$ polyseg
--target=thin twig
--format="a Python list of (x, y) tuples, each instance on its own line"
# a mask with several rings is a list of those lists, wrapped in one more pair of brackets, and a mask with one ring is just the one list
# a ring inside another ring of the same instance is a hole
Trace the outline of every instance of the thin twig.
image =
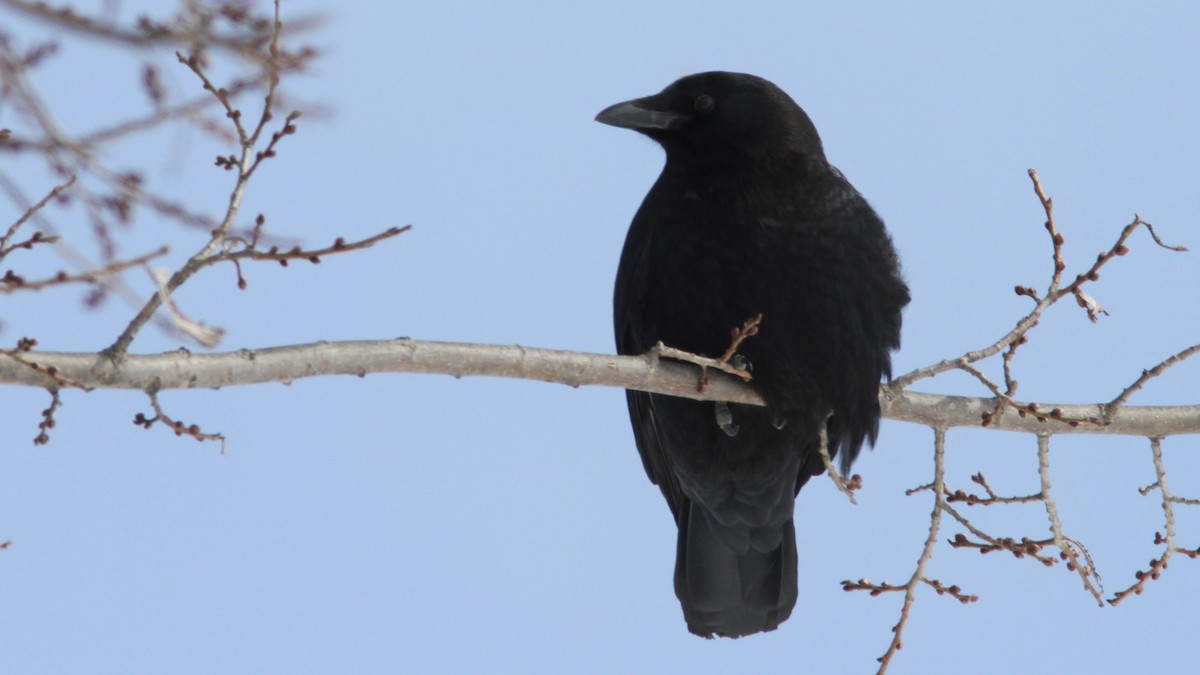
[(48, 287), (73, 283), (99, 283), (108, 277), (130, 268), (143, 265), (154, 259), (168, 253), (170, 247), (164, 246), (155, 251), (127, 260), (114, 262), (98, 269), (75, 274), (69, 274), (63, 270), (51, 278), (34, 281), (27, 281), (10, 273), (0, 279), (0, 293), (11, 293), (17, 291), (38, 290)]
[[(747, 381), (753, 378), (751, 373), (715, 358), (707, 357), (664, 345), (660, 340), (651, 350), (651, 354), (656, 358), (664, 358), (691, 363), (704, 369), (713, 368)], [(702, 369), (702, 376), (697, 386), (698, 390), (702, 391), (707, 382)]]
[[(1068, 568), (1078, 573), (1085, 587), (1103, 607), (1103, 588), (1098, 574), (1085, 548), (1076, 541), (1069, 538), (1064, 534), (1062, 524), (1052, 492), (1049, 475), (1049, 434), (1037, 434), (1038, 450), (1039, 475), (1041, 483), (1041, 492), (1055, 546), (1059, 548), (1066, 560)], [(1099, 586), (1093, 585), (1093, 577)], [(1080, 561), (1080, 554), (1085, 559)]]
[(146, 392), (156, 417), (148, 418), (140, 412), (135, 416), (134, 423), (146, 429), (151, 428), (155, 422), (161, 422), (166, 426), (174, 431), (177, 436), (188, 435), (200, 442), (209, 441), (219, 441), (221, 445), (221, 451), (224, 455), (226, 448), (226, 439), (221, 433), (206, 433), (196, 424), (187, 424), (174, 419), (167, 415), (159, 402), (156, 389), (150, 388)]
[(762, 312), (746, 320), (740, 328), (736, 327), (731, 330), (731, 342), (726, 350), (718, 360), (723, 363), (729, 362), (736, 354), (738, 349), (745, 340), (758, 334), (763, 317)]
[(1185, 499), (1174, 496), (1166, 483), (1166, 474), (1161, 447), (1161, 438), (1151, 437), (1150, 442), (1156, 478), (1156, 482), (1138, 491), (1145, 495), (1156, 488), (1162, 496), (1161, 505), (1165, 520), (1164, 534), (1155, 532), (1155, 544), (1164, 546), (1161, 555), (1151, 560), (1146, 570), (1138, 570), (1135, 574), (1135, 583), (1125, 589), (1115, 593), (1108, 601), (1114, 607), (1126, 598), (1143, 592), (1148, 581), (1157, 580), (1166, 568), (1172, 555), (1177, 552), (1193, 557), (1192, 551), (1177, 547), (1175, 543), (1176, 531), (1174, 504), (1200, 505), (1200, 500)]
[(54, 415), (62, 404), (60, 393), (58, 387), (52, 387), (47, 389), (51, 396), (51, 402), (48, 408), (42, 410), (42, 418), (38, 425), (39, 433), (33, 440), (35, 445), (46, 445), (50, 442), (49, 431), (55, 427), (56, 423)]
[(977, 549), (982, 555), (998, 551), (1008, 551), (1015, 557), (1019, 559), (1027, 556), (1047, 566), (1052, 566), (1057, 560), (1041, 555), (1040, 551), (1046, 547), (1053, 544), (1053, 537), (1042, 540), (1033, 540), (1028, 537), (1024, 537), (1019, 541), (1011, 537), (993, 538), (987, 543), (972, 541), (963, 534), (958, 532), (948, 543), (954, 548)]
[(10, 226), (4, 236), (0, 238), (0, 262), (15, 248), (28, 248), (33, 243), (40, 241), (51, 241), (50, 237), (36, 237), (24, 242), (10, 245), (10, 241), (22, 225), (48, 204), (69, 188), (74, 185), (76, 179), (75, 175), (71, 175), (68, 180), (56, 186), (45, 196), (35, 204), (26, 209), (24, 213)]
[[(52, 23), (59, 27), (72, 30), (93, 38), (99, 38), (138, 47), (168, 44), (201, 44), (230, 51), (244, 58), (262, 60), (261, 47), (266, 37), (262, 29), (256, 27), (255, 17), (247, 15), (235, 26), (240, 30), (223, 33), (212, 31), (212, 22), (187, 12), (165, 20), (153, 20), (144, 15), (140, 17), (136, 28), (126, 28), (117, 24), (93, 19), (67, 8), (57, 9), (44, 2), (29, 0), (0, 0), (1, 4)], [(316, 19), (306, 18), (289, 22), (290, 30), (294, 32), (310, 28), (318, 23)], [(202, 3), (184, 3), (185, 12), (197, 11), (188, 8)]]
[(985, 506), (993, 504), (1015, 504), (1037, 502), (1043, 501), (1041, 493), (1022, 496), (1006, 497), (1000, 496), (991, 488), (983, 474), (979, 472), (971, 476), (971, 481), (984, 487), (987, 497), (980, 497), (972, 493), (967, 493), (961, 489), (951, 491), (947, 490), (947, 503), (962, 502), (970, 506), (980, 505)]
[(1063, 414), (1061, 409), (1053, 407), (1049, 413), (1043, 412), (1041, 406), (1036, 403), (1022, 403), (1015, 400), (1004, 392), (981, 371), (968, 363), (965, 362), (958, 364), (958, 368), (972, 375), (991, 391), (997, 399), (996, 407), (981, 417), (983, 427), (991, 426), (1002, 411), (1002, 406), (1007, 406), (1015, 410), (1020, 417), (1031, 415), (1040, 422), (1044, 422), (1050, 419), (1072, 426), (1076, 426), (1080, 424), (1103, 424), (1097, 417), (1072, 417)]
[(1033, 540), (1025, 536), (1019, 540), (1009, 537), (993, 537), (974, 526), (968, 519), (947, 503), (943, 502), (942, 508), (973, 535), (987, 544), (974, 543), (960, 533), (948, 542), (955, 548), (976, 548), (982, 553), (1002, 550), (1010, 552), (1017, 558), (1029, 557), (1048, 567), (1052, 566), (1058, 562), (1055, 558), (1043, 555), (1040, 551), (1054, 540)]
[(932, 557), (940, 528), (942, 508), (944, 497), (944, 476), (945, 428), (934, 428), (934, 476), (932, 487), (934, 494), (934, 503), (930, 518), (929, 532), (912, 577), (905, 586), (905, 594), (899, 620), (892, 629), (893, 637), (885, 654), (878, 659), (880, 665), (878, 675), (885, 673), (895, 653), (903, 647), (902, 634), (909, 618), (912, 606), (915, 600), (916, 587), (924, 578), (925, 567)]
[(0, 349), (0, 355), (8, 357), (8, 361), (17, 365), (24, 374), (34, 374), (40, 386), (54, 392), (61, 388), (76, 388), (86, 392), (91, 391), (95, 388), (79, 379), (71, 377), (53, 363), (47, 363), (40, 358), (41, 353), (32, 351), (37, 344), (37, 340), (26, 337), (19, 339), (16, 347), (12, 349)]
[(1143, 370), (1142, 374), (1132, 383), (1128, 386), (1115, 398), (1104, 406), (1103, 423), (1111, 423), (1127, 400), (1150, 380), (1160, 375), (1169, 368), (1200, 352), (1200, 342), (1182, 350), (1174, 355), (1168, 357), (1148, 370)]
[[(903, 585), (893, 585), (886, 581), (875, 584), (866, 579), (861, 579), (857, 581), (843, 580), (841, 584), (844, 591), (867, 591), (873, 598), (888, 592), (906, 592), (907, 586)], [(964, 604), (978, 601), (978, 595), (964, 593), (958, 585), (945, 586), (940, 580), (921, 577), (919, 581), (930, 586), (940, 595), (949, 595)]]
[[(1162, 248), (1177, 252), (1188, 252), (1186, 246), (1169, 245), (1162, 241), (1153, 228), (1151, 224), (1141, 219), (1140, 215), (1135, 214), (1135, 218), (1123, 228), (1114, 244), (1106, 251), (1100, 253), (1091, 267), (1086, 271), (1077, 275), (1073, 282), (1067, 286), (1057, 291), (1057, 296), (1061, 298), (1069, 294), (1075, 294), (1082, 285), (1090, 281), (1098, 281), (1100, 269), (1113, 258), (1125, 255), (1129, 250), (1125, 243), (1135, 230), (1141, 227), (1147, 229), (1156, 244)], [(1085, 304), (1087, 300), (1081, 299), (1081, 305)]]
[(828, 422), (830, 415), (828, 415), (819, 427), (818, 442), (818, 451), (828, 475), (837, 489), (847, 497), (852, 504), (858, 505), (854, 491), (861, 488), (862, 482), (861, 476), (856, 474), (848, 479), (842, 476), (835, 466), (830, 455), (828, 447)]

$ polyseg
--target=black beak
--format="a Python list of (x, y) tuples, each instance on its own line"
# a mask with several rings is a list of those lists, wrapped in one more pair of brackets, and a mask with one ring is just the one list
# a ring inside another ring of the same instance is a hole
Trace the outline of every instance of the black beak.
[(643, 131), (660, 130), (676, 130), (688, 119), (686, 115), (671, 111), (658, 109), (662, 106), (658, 96), (652, 96), (615, 104), (603, 110), (595, 117), (596, 121), (612, 126)]

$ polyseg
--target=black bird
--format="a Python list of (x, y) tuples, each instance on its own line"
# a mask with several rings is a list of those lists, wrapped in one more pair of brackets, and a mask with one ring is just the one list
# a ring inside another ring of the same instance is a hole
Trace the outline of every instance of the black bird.
[(627, 397), (634, 434), (647, 473), (666, 498), (679, 528), (674, 586), (690, 631), (698, 635), (736, 637), (774, 629), (790, 615), (798, 594), (793, 499), (805, 482), (825, 469), (818, 451), (820, 427), (827, 424), (829, 450), (847, 471), (865, 440), (874, 443), (879, 423), (878, 387), (882, 376), (890, 377), (890, 351), (899, 347), (902, 309), (910, 299), (889, 234), (866, 200), (825, 157), (819, 135), (805, 112), (776, 85), (753, 75), (709, 71), (682, 78), (658, 94), (613, 105), (595, 117), (604, 124), (636, 130), (658, 142), (666, 151), (666, 165), (632, 221), (616, 275), (614, 310), (617, 351), (622, 354), (643, 354), (657, 343), (711, 357), (721, 356), (731, 344), (731, 330), (761, 313), (760, 331), (739, 346), (738, 363), (752, 370), (752, 384), (767, 403), (767, 407), (705, 402), (629, 390)]

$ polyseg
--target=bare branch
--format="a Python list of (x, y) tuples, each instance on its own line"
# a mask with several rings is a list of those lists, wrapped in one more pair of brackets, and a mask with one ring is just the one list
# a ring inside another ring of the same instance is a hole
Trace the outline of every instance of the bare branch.
[(854, 491), (860, 489), (862, 485), (862, 479), (860, 475), (856, 474), (848, 478), (843, 477), (832, 461), (828, 447), (828, 420), (830, 416), (828, 415), (819, 427), (818, 442), (818, 451), (828, 476), (832, 481), (837, 489), (845, 495), (851, 503), (857, 505), (857, 501), (854, 495)]
[(218, 433), (212, 434), (206, 433), (196, 424), (187, 424), (174, 419), (165, 413), (158, 399), (157, 390), (152, 388), (146, 392), (149, 398), (152, 407), (156, 413), (154, 417), (148, 418), (142, 413), (137, 413), (133, 421), (137, 425), (149, 430), (157, 422), (161, 422), (167, 427), (174, 431), (176, 436), (188, 435), (200, 442), (209, 441), (219, 441), (221, 445), (221, 451), (223, 455), (226, 448), (225, 436)]
[(39, 433), (33, 440), (35, 445), (46, 445), (50, 442), (49, 431), (54, 428), (56, 424), (54, 414), (62, 404), (60, 394), (58, 388), (49, 388), (48, 390), (51, 395), (51, 402), (48, 408), (42, 410), (42, 418), (38, 425)]
[(1159, 237), (1151, 224), (1141, 219), (1140, 215), (1135, 214), (1135, 219), (1123, 228), (1114, 244), (1106, 251), (1100, 253), (1091, 267), (1085, 272), (1076, 276), (1075, 280), (1069, 285), (1057, 291), (1057, 296), (1061, 298), (1069, 294), (1076, 294), (1080, 306), (1087, 307), (1091, 298), (1087, 296), (1080, 297), (1080, 287), (1087, 282), (1099, 280), (1099, 269), (1114, 258), (1125, 255), (1129, 250), (1125, 243), (1135, 230), (1139, 227), (1144, 227), (1148, 230), (1156, 244), (1165, 249), (1177, 252), (1188, 252), (1187, 248), (1183, 246), (1174, 246), (1165, 244)]
[[(217, 165), (236, 172), (236, 178), (229, 194), (224, 217), (212, 231), (210, 240), (182, 266), (159, 285), (159, 292), (150, 298), (117, 338), (104, 352), (112, 358), (122, 359), (136, 336), (167, 298), (199, 270), (228, 258), (228, 249), (222, 253), (241, 209), (250, 178), (264, 160), (274, 156), (277, 143), (284, 137), (295, 133), (299, 112), (290, 112), (279, 131), (273, 133), (265, 149), (257, 150), (261, 133), (273, 116), (273, 108), (281, 71), (296, 64), (282, 63), (278, 43), (283, 27), (276, 1), (274, 17), (267, 38), (267, 56), (264, 63), (267, 79), (266, 92), (257, 124), (252, 132), (248, 132), (242, 121), (242, 111), (235, 107), (228, 90), (215, 84), (207, 74), (204, 58), (198, 48), (188, 55), (176, 51), (177, 59), (191, 70), (206, 91), (213, 95), (223, 108), (235, 131), (240, 149), (238, 155), (217, 157)], [(239, 286), (245, 287), (244, 277), (238, 267)]]
[(895, 653), (903, 647), (902, 634), (908, 620), (915, 598), (916, 586), (925, 579), (924, 571), (927, 564), (932, 557), (940, 529), (942, 506), (944, 499), (944, 478), (945, 428), (935, 428), (934, 455), (934, 476), (932, 487), (934, 494), (934, 504), (931, 514), (929, 532), (913, 574), (905, 585), (905, 594), (899, 620), (892, 629), (893, 637), (885, 654), (878, 659), (880, 666), (877, 672), (881, 675), (885, 673)]
[[(1044, 422), (1049, 419), (1073, 426), (1081, 424), (1099, 424), (1103, 423), (1097, 418), (1074, 418), (1063, 415), (1061, 408), (1053, 408), (1049, 414), (1044, 414), (1040, 405), (1036, 403), (1022, 403), (1014, 400), (981, 372), (968, 363), (959, 363), (959, 368), (975, 377), (996, 396), (996, 405), (981, 416), (981, 426), (985, 427), (990, 426), (995, 418), (1001, 413), (1004, 406), (1011, 408), (1022, 418), (1031, 415), (1040, 422)], [(1010, 380), (1008, 389), (1011, 393), (1016, 387), (1016, 381), (1010, 379), (1007, 372), (1008, 358), (1005, 362), (1006, 378)], [(1013, 353), (1011, 349), (1005, 355)], [(1019, 342), (1013, 342), (1014, 347)]]
[[(118, 360), (125, 358), (125, 351), (137, 333), (171, 294), (197, 272), (207, 267), (227, 261), (236, 262), (241, 259), (274, 260), (285, 266), (290, 259), (303, 259), (318, 264), (322, 256), (364, 249), (409, 230), (412, 226), (393, 227), (383, 232), (355, 242), (347, 242), (340, 237), (329, 247), (306, 250), (296, 247), (286, 252), (281, 252), (275, 247), (265, 252), (256, 249), (258, 227), (253, 239), (249, 242), (240, 239), (214, 235), (212, 242), (218, 242), (227, 249), (214, 252), (207, 246), (165, 280), (156, 279), (159, 291), (131, 321), (118, 340), (104, 350), (104, 354)], [(238, 267), (239, 288), (246, 288), (246, 283)], [(216, 335), (213, 340), (199, 339), (200, 343), (209, 346), (215, 345)], [(183, 314), (176, 309), (172, 311), (173, 320), (178, 324), (178, 318)], [(230, 245), (242, 246), (241, 250), (227, 250)], [(197, 332), (186, 330), (187, 334), (197, 338)], [(263, 223), (260, 215), (259, 226)], [(187, 324), (197, 324), (189, 320)]]
[[(875, 585), (867, 579), (856, 581), (844, 580), (841, 584), (844, 591), (868, 591), (871, 596), (875, 597), (888, 592), (906, 592), (907, 586), (903, 585), (893, 585), (885, 581)], [(949, 595), (964, 604), (978, 601), (978, 595), (964, 593), (958, 585), (945, 586), (940, 580), (922, 577), (919, 581), (931, 587), (940, 595)]]
[[(1144, 436), (1200, 433), (1200, 405), (1124, 407), (1110, 424), (1069, 424), (1049, 426), (1047, 422), (1034, 416), (1021, 417), (1016, 414), (999, 414), (989, 422), (988, 428), (1027, 433), (1082, 434), (1102, 434)], [(982, 416), (995, 410), (995, 399), (943, 395), (909, 391), (897, 391), (893, 385), (883, 385), (880, 401), (884, 417), (931, 426), (944, 425), (948, 427), (978, 427)], [(1049, 410), (1048, 417), (1057, 414), (1074, 419), (1102, 417), (1105, 404), (1075, 404), (1043, 402), (1038, 404), (1039, 410)]]
[(281, 251), (274, 246), (267, 251), (258, 250), (253, 243), (238, 242), (246, 245), (243, 249), (229, 252), (217, 256), (213, 263), (229, 260), (234, 261), (244, 259), (250, 259), (262, 261), (275, 261), (286, 267), (289, 260), (306, 260), (313, 263), (319, 263), (320, 259), (324, 256), (369, 248), (375, 244), (413, 229), (411, 225), (390, 228), (380, 233), (358, 241), (348, 242), (340, 236), (330, 246), (312, 249), (302, 249), (296, 246), (286, 251)]
[(1041, 551), (1045, 546), (1051, 544), (1053, 540), (1033, 540), (1027, 537), (1017, 540), (1011, 537), (994, 537), (977, 528), (946, 501), (940, 507), (978, 539), (987, 543), (973, 542), (960, 532), (948, 543), (955, 548), (975, 548), (983, 554), (1001, 550), (1010, 552), (1018, 559), (1028, 557), (1048, 567), (1052, 566), (1057, 562), (1055, 558), (1043, 555)]
[[(269, 39), (270, 24), (243, 11), (240, 15), (234, 12), (232, 7), (219, 13), (230, 27), (225, 31), (217, 31), (214, 23), (217, 13), (196, 3), (184, 3), (184, 13), (164, 20), (155, 20), (146, 15), (139, 16), (136, 28), (128, 28), (109, 22), (100, 21), (74, 11), (70, 7), (54, 8), (44, 2), (27, 0), (0, 0), (0, 4), (53, 24), (95, 38), (100, 38), (136, 47), (177, 44), (187, 45), (200, 44), (226, 50), (247, 58), (259, 58), (262, 44)], [(316, 18), (289, 21), (291, 31), (306, 30), (317, 24)]]
[[(576, 387), (587, 385), (610, 386), (703, 400), (762, 405), (762, 399), (749, 384), (731, 376), (715, 375), (703, 392), (696, 391), (696, 369), (660, 359), (651, 354), (640, 356), (618, 356), (512, 346), (402, 340), (327, 342), (209, 354), (193, 354), (184, 350), (151, 355), (129, 355), (120, 363), (96, 353), (30, 352), (30, 358), (57, 368), (73, 380), (92, 387), (146, 390), (159, 377), (161, 389), (214, 388), (270, 382), (287, 382), (305, 377), (390, 372), (416, 372), (468, 376), (493, 376), (554, 382)], [(995, 403), (989, 399), (899, 391), (885, 384), (879, 400), (885, 417), (930, 426), (977, 427), (981, 414)], [(1145, 406), (1124, 408), (1112, 425), (1057, 426), (1054, 433), (1074, 433), (1131, 435), (1200, 433), (1200, 406)], [(45, 387), (49, 381), (0, 357), (0, 383)], [(1037, 432), (1043, 426), (1035, 420), (1004, 414), (991, 427), (1011, 431)], [(1079, 405), (1044, 403), (1042, 408), (1058, 407), (1071, 416), (1097, 415), (1102, 404)]]
[(1005, 497), (998, 495), (987, 482), (983, 474), (979, 472), (971, 476), (971, 480), (983, 487), (988, 497), (980, 497), (972, 493), (967, 493), (960, 489), (951, 491), (947, 487), (947, 496), (946, 500), (948, 503), (961, 502), (965, 503), (969, 506), (981, 505), (986, 506), (994, 504), (1009, 504), (1039, 502), (1043, 499), (1041, 493), (1021, 496)]
[[(1049, 475), (1049, 434), (1037, 434), (1038, 446), (1039, 475), (1041, 482), (1041, 494), (1049, 520), (1055, 546), (1059, 548), (1066, 560), (1068, 569), (1076, 571), (1079, 575), (1085, 588), (1095, 597), (1099, 605), (1103, 606), (1103, 590), (1098, 573), (1086, 549), (1078, 542), (1064, 535), (1061, 521), (1053, 495)], [(1091, 582), (1095, 578), (1096, 586)]]
[[(101, 252), (100, 262), (89, 261), (65, 241), (55, 249), (83, 274), (102, 269), (119, 270), (113, 222), (129, 223), (134, 207), (143, 204), (175, 221), (214, 232), (206, 253), (218, 252), (232, 233), (246, 178), (265, 159), (274, 155), (280, 139), (295, 132), (295, 112), (253, 153), (246, 146), (238, 163), (240, 181), (231, 191), (225, 215), (220, 221), (191, 211), (181, 203), (144, 188), (139, 172), (111, 170), (96, 145), (158, 126), (172, 119), (187, 118), (211, 132), (212, 122), (198, 113), (214, 104), (224, 105), (228, 121), (239, 122), (233, 96), (255, 89), (264, 91), (263, 106), (252, 132), (240, 138), (253, 146), (271, 119), (282, 75), (301, 70), (316, 53), (308, 47), (293, 51), (281, 46), (284, 29), (278, 1), (269, 15), (234, 4), (183, 3), (177, 13), (161, 21), (142, 14), (134, 26), (36, 2), (3, 0), (0, 5), (19, 10), (61, 27), (124, 44), (151, 45), (181, 44), (192, 53), (185, 62), (199, 74), (209, 93), (204, 98), (180, 103), (169, 103), (156, 65), (145, 63), (139, 81), (154, 107), (147, 116), (108, 125), (87, 135), (73, 136), (60, 126), (27, 73), (43, 55), (54, 50), (43, 47), (24, 53), (12, 48), (8, 39), (0, 40), (0, 75), (18, 113), (30, 121), (36, 140), (5, 130), (4, 151), (41, 153), (49, 169), (61, 175), (81, 175), (74, 191), (86, 214)], [(162, 299), (159, 293), (145, 298), (134, 292), (117, 276), (110, 276), (89, 298), (114, 290), (141, 309), (109, 353), (120, 356), (136, 332), (151, 319), (177, 336), (170, 321), (152, 315)], [(222, 89), (204, 75), (205, 51), (225, 51), (225, 63), (251, 67), (256, 72), (233, 79)], [(306, 23), (288, 21), (288, 36)], [(183, 279), (176, 277), (167, 283), (172, 292)], [(53, 226), (45, 222), (41, 229), (56, 237)], [(20, 277), (14, 272), (6, 286), (15, 286)]]
[(1160, 375), (1169, 368), (1200, 352), (1200, 342), (1182, 350), (1164, 360), (1148, 370), (1144, 370), (1137, 380), (1124, 389), (1119, 395), (1104, 407), (1103, 420), (1107, 423), (1112, 421), (1130, 396), (1139, 390), (1150, 380)]
[(1114, 607), (1130, 595), (1141, 595), (1148, 581), (1157, 580), (1168, 565), (1168, 561), (1173, 554), (1178, 552), (1192, 558), (1200, 557), (1200, 551), (1185, 549), (1176, 546), (1175, 540), (1176, 530), (1174, 504), (1200, 505), (1200, 500), (1176, 497), (1170, 490), (1166, 482), (1166, 473), (1162, 454), (1160, 438), (1149, 438), (1156, 477), (1155, 483), (1139, 490), (1144, 496), (1156, 488), (1161, 493), (1165, 527), (1165, 534), (1155, 532), (1154, 544), (1164, 546), (1161, 555), (1151, 560), (1147, 570), (1140, 570), (1135, 573), (1135, 583), (1116, 594), (1107, 601)]
[[(986, 554), (999, 551), (1006, 551), (1010, 553), (1016, 558), (1020, 559), (1028, 557), (1039, 562), (1048, 567), (1056, 563), (1056, 559), (1040, 554), (1045, 547), (1053, 544), (1053, 538), (1038, 540), (1033, 540), (1028, 537), (1023, 537), (1019, 540), (1009, 537), (996, 538), (985, 535), (980, 538), (984, 541), (972, 541), (965, 534), (959, 533), (948, 543), (954, 548), (964, 548), (977, 550), (982, 554)], [(966, 519), (955, 513), (955, 517), (962, 524), (967, 525), (976, 535), (981, 534), (979, 530), (970, 525)]]
[(101, 283), (108, 277), (130, 268), (144, 265), (155, 258), (165, 255), (170, 250), (166, 245), (152, 252), (127, 260), (114, 262), (95, 270), (72, 274), (62, 271), (50, 278), (33, 281), (27, 281), (9, 271), (4, 277), (0, 277), (0, 293), (9, 293), (21, 290), (39, 290), (48, 287), (73, 283)]
[(1036, 194), (1043, 207), (1046, 217), (1044, 225), (1051, 237), (1054, 267), (1046, 294), (1048, 298), (1055, 296), (1061, 279), (1061, 275), (1066, 265), (1062, 255), (1062, 247), (1065, 240), (1063, 236), (1058, 230), (1054, 219), (1052, 199), (1045, 192), (1035, 170), (1029, 169), (1028, 174), (1032, 182)]
[(224, 328), (206, 326), (201, 322), (193, 320), (186, 316), (173, 300), (169, 291), (166, 286), (168, 273), (162, 269), (151, 269), (150, 274), (157, 287), (160, 304), (166, 308), (174, 325), (182, 332), (190, 337), (200, 344), (207, 347), (215, 347), (224, 333)]
[(8, 229), (4, 236), (0, 238), (0, 262), (4, 259), (8, 254), (17, 248), (31, 248), (33, 244), (43, 242), (50, 243), (57, 238), (44, 236), (41, 232), (36, 232), (26, 241), (10, 244), (11, 240), (22, 225), (50, 202), (72, 186), (75, 182), (75, 176), (71, 175), (67, 181), (54, 187), (49, 193), (38, 202), (27, 209)]
[[(54, 393), (60, 388), (75, 388), (90, 392), (93, 388), (82, 382), (70, 378), (61, 372), (55, 364), (39, 363), (27, 358), (37, 344), (36, 340), (27, 337), (19, 339), (15, 349), (0, 349), (0, 354), (8, 358), (0, 361), (25, 371), (30, 375), (42, 382), (41, 386)], [(43, 414), (51, 414), (51, 410)]]
[[(1059, 231), (1054, 218), (1052, 199), (1046, 195), (1035, 170), (1030, 169), (1028, 173), (1046, 216), (1045, 227), (1051, 237), (1053, 266), (1051, 277), (1044, 298), (1035, 289), (1018, 284), (1014, 289), (1017, 295), (1029, 297), (1035, 301), (1035, 307), (1019, 320), (1011, 330), (989, 346), (966, 353), (959, 357), (916, 369), (896, 378), (892, 383), (896, 388), (903, 389), (917, 381), (956, 369), (965, 370), (965, 366), (990, 357), (1007, 349), (1004, 359), (1004, 371), (1007, 390), (1004, 395), (1010, 398), (1015, 392), (1017, 384), (1011, 373), (1011, 361), (1015, 350), (1026, 338), (1027, 333), (1037, 325), (1043, 313), (1051, 306), (1067, 295), (1073, 295), (1081, 306), (1085, 308), (1093, 322), (1102, 310), (1094, 299), (1081, 289), (1084, 284), (1098, 280), (1100, 268), (1114, 258), (1129, 252), (1126, 242), (1132, 233), (1140, 227), (1145, 227), (1159, 246), (1177, 252), (1187, 251), (1185, 247), (1168, 245), (1162, 242), (1151, 225), (1135, 214), (1135, 219), (1123, 228), (1116, 241), (1108, 250), (1099, 254), (1096, 261), (1086, 272), (1079, 274), (1071, 284), (1060, 288), (1061, 277), (1066, 265), (1063, 256), (1064, 237)], [(1000, 394), (992, 384), (993, 393)]]
[(762, 312), (746, 320), (740, 328), (736, 327), (731, 330), (731, 342), (726, 350), (718, 360), (722, 363), (728, 363), (737, 354), (737, 350), (745, 340), (758, 334), (763, 317)]

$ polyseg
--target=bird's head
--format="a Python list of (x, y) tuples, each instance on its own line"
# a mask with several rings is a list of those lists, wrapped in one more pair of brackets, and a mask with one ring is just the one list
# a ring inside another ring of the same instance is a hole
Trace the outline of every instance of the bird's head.
[(805, 112), (783, 91), (767, 80), (748, 74), (715, 71), (691, 75), (678, 80), (657, 94), (612, 105), (599, 113), (595, 120), (609, 125), (636, 130), (658, 141), (666, 150), (669, 157), (694, 161), (715, 161), (737, 163), (741, 160), (760, 161), (799, 153), (809, 158), (824, 160), (822, 144), (815, 128)]

